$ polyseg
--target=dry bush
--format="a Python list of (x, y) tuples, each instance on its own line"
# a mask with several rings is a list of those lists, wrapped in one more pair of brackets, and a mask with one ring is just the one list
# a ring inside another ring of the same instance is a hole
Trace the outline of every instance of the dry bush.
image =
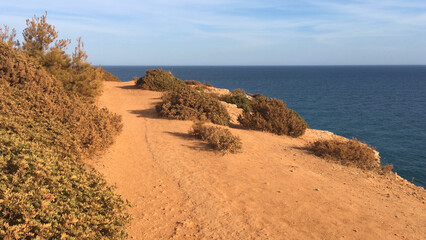
[(177, 78), (170, 72), (165, 71), (161, 69), (151, 69), (153, 70), (148, 70), (146, 71), (146, 75), (138, 79), (136, 83), (136, 86), (143, 89), (157, 91), (165, 91), (172, 90), (185, 86), (184, 82), (178, 78)]
[(286, 135), (296, 137), (303, 135), (308, 126), (304, 120), (294, 111), (286, 107), (285, 103), (280, 100), (267, 98), (262, 95), (255, 95), (250, 106), (251, 110), (246, 110), (239, 116), (238, 120), (242, 126), (251, 129), (271, 132), (280, 135)]
[(157, 110), (162, 117), (165, 117), (183, 120), (209, 120), (216, 124), (225, 125), (229, 125), (230, 117), (225, 107), (216, 99), (204, 93), (188, 87), (185, 87), (164, 93), (162, 98), (163, 102), (156, 107)]
[(338, 140), (320, 140), (313, 143), (308, 146), (308, 149), (312, 152), (317, 156), (348, 166), (355, 166), (362, 169), (373, 170), (377, 170), (380, 172), (390, 172), (392, 169), (392, 165), (380, 166), (380, 160), (376, 156), (375, 152), (373, 148), (361, 142), (354, 138), (354, 139), (343, 142)]
[(198, 138), (208, 142), (213, 148), (218, 150), (224, 153), (230, 152), (231, 153), (236, 153), (241, 151), (242, 145), (241, 139), (239, 137), (235, 136), (227, 129), (219, 127), (210, 126), (206, 126), (201, 123), (196, 123), (191, 127), (190, 134)]
[[(13, 118), (13, 122), (23, 121), (20, 127), (25, 131), (31, 131), (33, 123), (28, 123), (31, 121), (43, 122), (38, 120), (46, 118), (53, 118), (59, 125), (57, 131), (68, 129), (74, 136), (72, 140), (76, 146), (72, 153), (84, 156), (88, 156), (103, 150), (112, 143), (114, 137), (121, 129), (122, 125), (120, 116), (111, 113), (106, 109), (101, 109), (80, 99), (77, 95), (68, 95), (41, 66), (28, 59), (24, 54), (19, 53), (12, 49), (2, 44), (0, 50), (0, 65), (4, 66), (0, 71), (0, 77), (3, 89), (2, 94), (3, 99), (1, 105), (3, 113), (11, 113), (2, 115), (7, 118)], [(58, 144), (61, 140), (61, 136), (55, 136), (51, 143)], [(67, 139), (64, 139), (63, 145), (71, 145)], [(40, 141), (48, 141), (51, 139), (41, 137)], [(27, 121), (29, 126), (25, 126)], [(34, 135), (38, 135), (36, 131)]]
[(242, 108), (243, 110), (250, 111), (251, 108), (250, 107), (251, 101), (248, 97), (246, 92), (244, 90), (240, 89), (236, 89), (232, 91), (231, 94), (225, 96), (223, 99), (225, 102), (237, 105), (238, 108)]
[(125, 211), (126, 205), (120, 197), (116, 195), (97, 172), (88, 170), (81, 160), (103, 150), (110, 145), (122, 127), (121, 118), (105, 109), (100, 109), (76, 96), (67, 94), (42, 67), (15, 50), (0, 42), (0, 114), (0, 195), (0, 239), (120, 239), (126, 236), (125, 228), (129, 220), (129, 216)]
[(201, 86), (203, 85), (200, 81), (192, 80), (185, 80), (184, 83), (188, 85)]

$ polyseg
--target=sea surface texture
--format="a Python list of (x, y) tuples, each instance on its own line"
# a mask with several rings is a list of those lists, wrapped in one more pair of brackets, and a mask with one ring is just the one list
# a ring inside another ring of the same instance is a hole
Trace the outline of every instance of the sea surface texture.
[(119, 77), (123, 81), (129, 81), (135, 76), (142, 77), (147, 69), (160, 68), (170, 71), (176, 76), (183, 80), (197, 80), (203, 83), (207, 82), (216, 87), (231, 89), (241, 88), (250, 93), (261, 93), (266, 96), (284, 100), (288, 107), (298, 112), (307, 122), (311, 128), (330, 131), (348, 138), (355, 138), (374, 147), (380, 152), (382, 164), (394, 164), (394, 170), (401, 176), (421, 186), (426, 187), (426, 66), (103, 66), (104, 69)]

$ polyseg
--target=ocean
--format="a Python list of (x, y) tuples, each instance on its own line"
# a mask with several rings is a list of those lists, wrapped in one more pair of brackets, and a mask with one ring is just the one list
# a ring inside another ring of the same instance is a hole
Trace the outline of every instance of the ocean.
[(355, 138), (376, 148), (380, 153), (382, 164), (394, 164), (394, 170), (401, 176), (421, 186), (426, 187), (426, 66), (103, 66), (104, 69), (119, 77), (123, 81), (129, 81), (135, 76), (142, 77), (147, 69), (160, 68), (170, 71), (181, 80), (197, 80), (203, 83), (207, 82), (216, 87), (230, 89), (242, 88), (249, 93), (260, 93), (266, 96), (281, 99), (286, 103), (288, 107), (298, 112), (307, 122), (311, 128), (330, 131), (348, 138)]

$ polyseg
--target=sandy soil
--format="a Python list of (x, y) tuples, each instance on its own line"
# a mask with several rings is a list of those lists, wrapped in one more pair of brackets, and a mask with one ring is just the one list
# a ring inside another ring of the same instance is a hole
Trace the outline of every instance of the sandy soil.
[(159, 102), (161, 93), (135, 89), (132, 83), (105, 82), (104, 94), (98, 103), (123, 116), (124, 129), (114, 145), (97, 162), (95, 167), (102, 172), (110, 183), (117, 185), (117, 192), (132, 203), (130, 211), (134, 219), (129, 230), (130, 238), (139, 239), (426, 239), (426, 193), (424, 189), (416, 187), (396, 176), (385, 177), (329, 163), (306, 152), (303, 148), (308, 142), (325, 134), (312, 130), (299, 139), (230, 127), (231, 132), (241, 137), (243, 144), (243, 153), (223, 155), (213, 151), (204, 143), (187, 135), (192, 123), (188, 121), (160, 119), (153, 108)]

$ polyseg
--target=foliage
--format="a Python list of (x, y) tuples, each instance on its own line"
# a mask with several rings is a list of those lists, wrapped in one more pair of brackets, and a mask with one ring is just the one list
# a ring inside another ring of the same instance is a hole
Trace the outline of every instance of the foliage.
[(0, 29), (0, 41), (5, 43), (10, 47), (17, 47), (20, 45), (18, 40), (14, 39), (16, 38), (16, 29), (12, 29), (11, 31), (7, 25), (4, 25), (4, 30), (1, 26)]
[(281, 100), (268, 98), (261, 95), (255, 95), (250, 106), (251, 110), (246, 110), (238, 117), (238, 121), (245, 127), (250, 129), (266, 131), (281, 135), (286, 135), (296, 137), (303, 135), (308, 126), (304, 120), (294, 111), (286, 107), (285, 103)]
[(250, 111), (250, 107), (251, 101), (247, 96), (247, 94), (244, 90), (240, 89), (236, 89), (232, 91), (231, 94), (225, 96), (223, 99), (225, 102), (237, 105), (238, 108), (242, 108), (243, 110)]
[(373, 170), (378, 170), (381, 172), (389, 172), (393, 169), (391, 165), (384, 166), (380, 166), (380, 162), (375, 153), (373, 148), (365, 144), (360, 142), (356, 138), (344, 142), (336, 140), (322, 140), (316, 141), (308, 146), (308, 149), (316, 155), (323, 158), (339, 163), (343, 165), (351, 166), (355, 166), (362, 169)]
[(211, 126), (204, 126), (201, 122), (193, 125), (190, 134), (198, 138), (208, 142), (213, 148), (225, 153), (227, 152), (234, 153), (240, 152), (242, 147), (242, 143), (240, 138), (235, 136), (227, 129), (219, 127)]
[(183, 82), (187, 85), (201, 87), (200, 89), (205, 89), (207, 87), (213, 87), (212, 85), (207, 82), (205, 83), (204, 84), (199, 81), (193, 80), (186, 80)]
[(183, 120), (209, 120), (216, 124), (225, 125), (229, 125), (230, 117), (224, 106), (216, 99), (204, 93), (188, 87), (183, 87), (172, 91), (164, 93), (162, 97), (163, 102), (157, 106), (157, 110), (161, 116), (171, 118)]
[(170, 72), (165, 71), (161, 69), (151, 69), (153, 70), (148, 70), (146, 71), (146, 75), (138, 79), (136, 83), (136, 86), (143, 89), (157, 91), (165, 91), (177, 89), (182, 87), (186, 85), (185, 84), (184, 82), (178, 78), (177, 78)]
[(100, 239), (104, 238), (117, 239), (126, 237), (125, 228), (130, 216), (125, 212), (126, 205), (95, 171), (91, 171), (82, 163), (82, 159), (97, 153), (109, 146), (122, 127), (120, 117), (86, 102), (73, 95), (68, 95), (40, 65), (35, 63), (25, 55), (0, 42), (0, 135), (0, 239)]
[(77, 39), (77, 45), (74, 52), (71, 56), (65, 52), (72, 40), (66, 39), (57, 39), (59, 35), (54, 26), (47, 23), (47, 13), (39, 17), (35, 16), (31, 19), (27, 19), (26, 23), (27, 27), (23, 30), (23, 43), (21, 48), (18, 41), (14, 40), (17, 32), (13, 29), (12, 33), (9, 33), (9, 29), (6, 25), (4, 32), (0, 28), (0, 36), (1, 40), (11, 46), (15, 46), (29, 56), (46, 69), (46, 71), (54, 76), (58, 84), (66, 90), (68, 94), (76, 94), (88, 101), (94, 101), (96, 97), (101, 94), (102, 86), (102, 79), (105, 74), (103, 69), (92, 67), (87, 60), (87, 55), (84, 49), (84, 44), (80, 38)]
[(184, 83), (188, 85), (201, 86), (203, 85), (200, 81), (192, 80), (185, 80)]
[[(23, 34), (24, 41), (23, 44), (23, 49), (29, 56), (34, 58), (40, 61), (43, 56), (49, 49), (50, 44), (54, 42), (58, 36), (54, 26), (47, 23), (47, 12), (39, 18), (35, 14), (32, 19), (27, 19), (26, 22), (27, 27), (24, 29)], [(69, 43), (69, 39), (64, 41), (56, 41), (55, 48), (63, 50)]]
[(288, 110), (292, 113), (290, 114), (294, 115), (299, 121), (301, 125), (302, 124), (305, 129), (310, 128), (306, 121), (295, 111), (291, 109)]

